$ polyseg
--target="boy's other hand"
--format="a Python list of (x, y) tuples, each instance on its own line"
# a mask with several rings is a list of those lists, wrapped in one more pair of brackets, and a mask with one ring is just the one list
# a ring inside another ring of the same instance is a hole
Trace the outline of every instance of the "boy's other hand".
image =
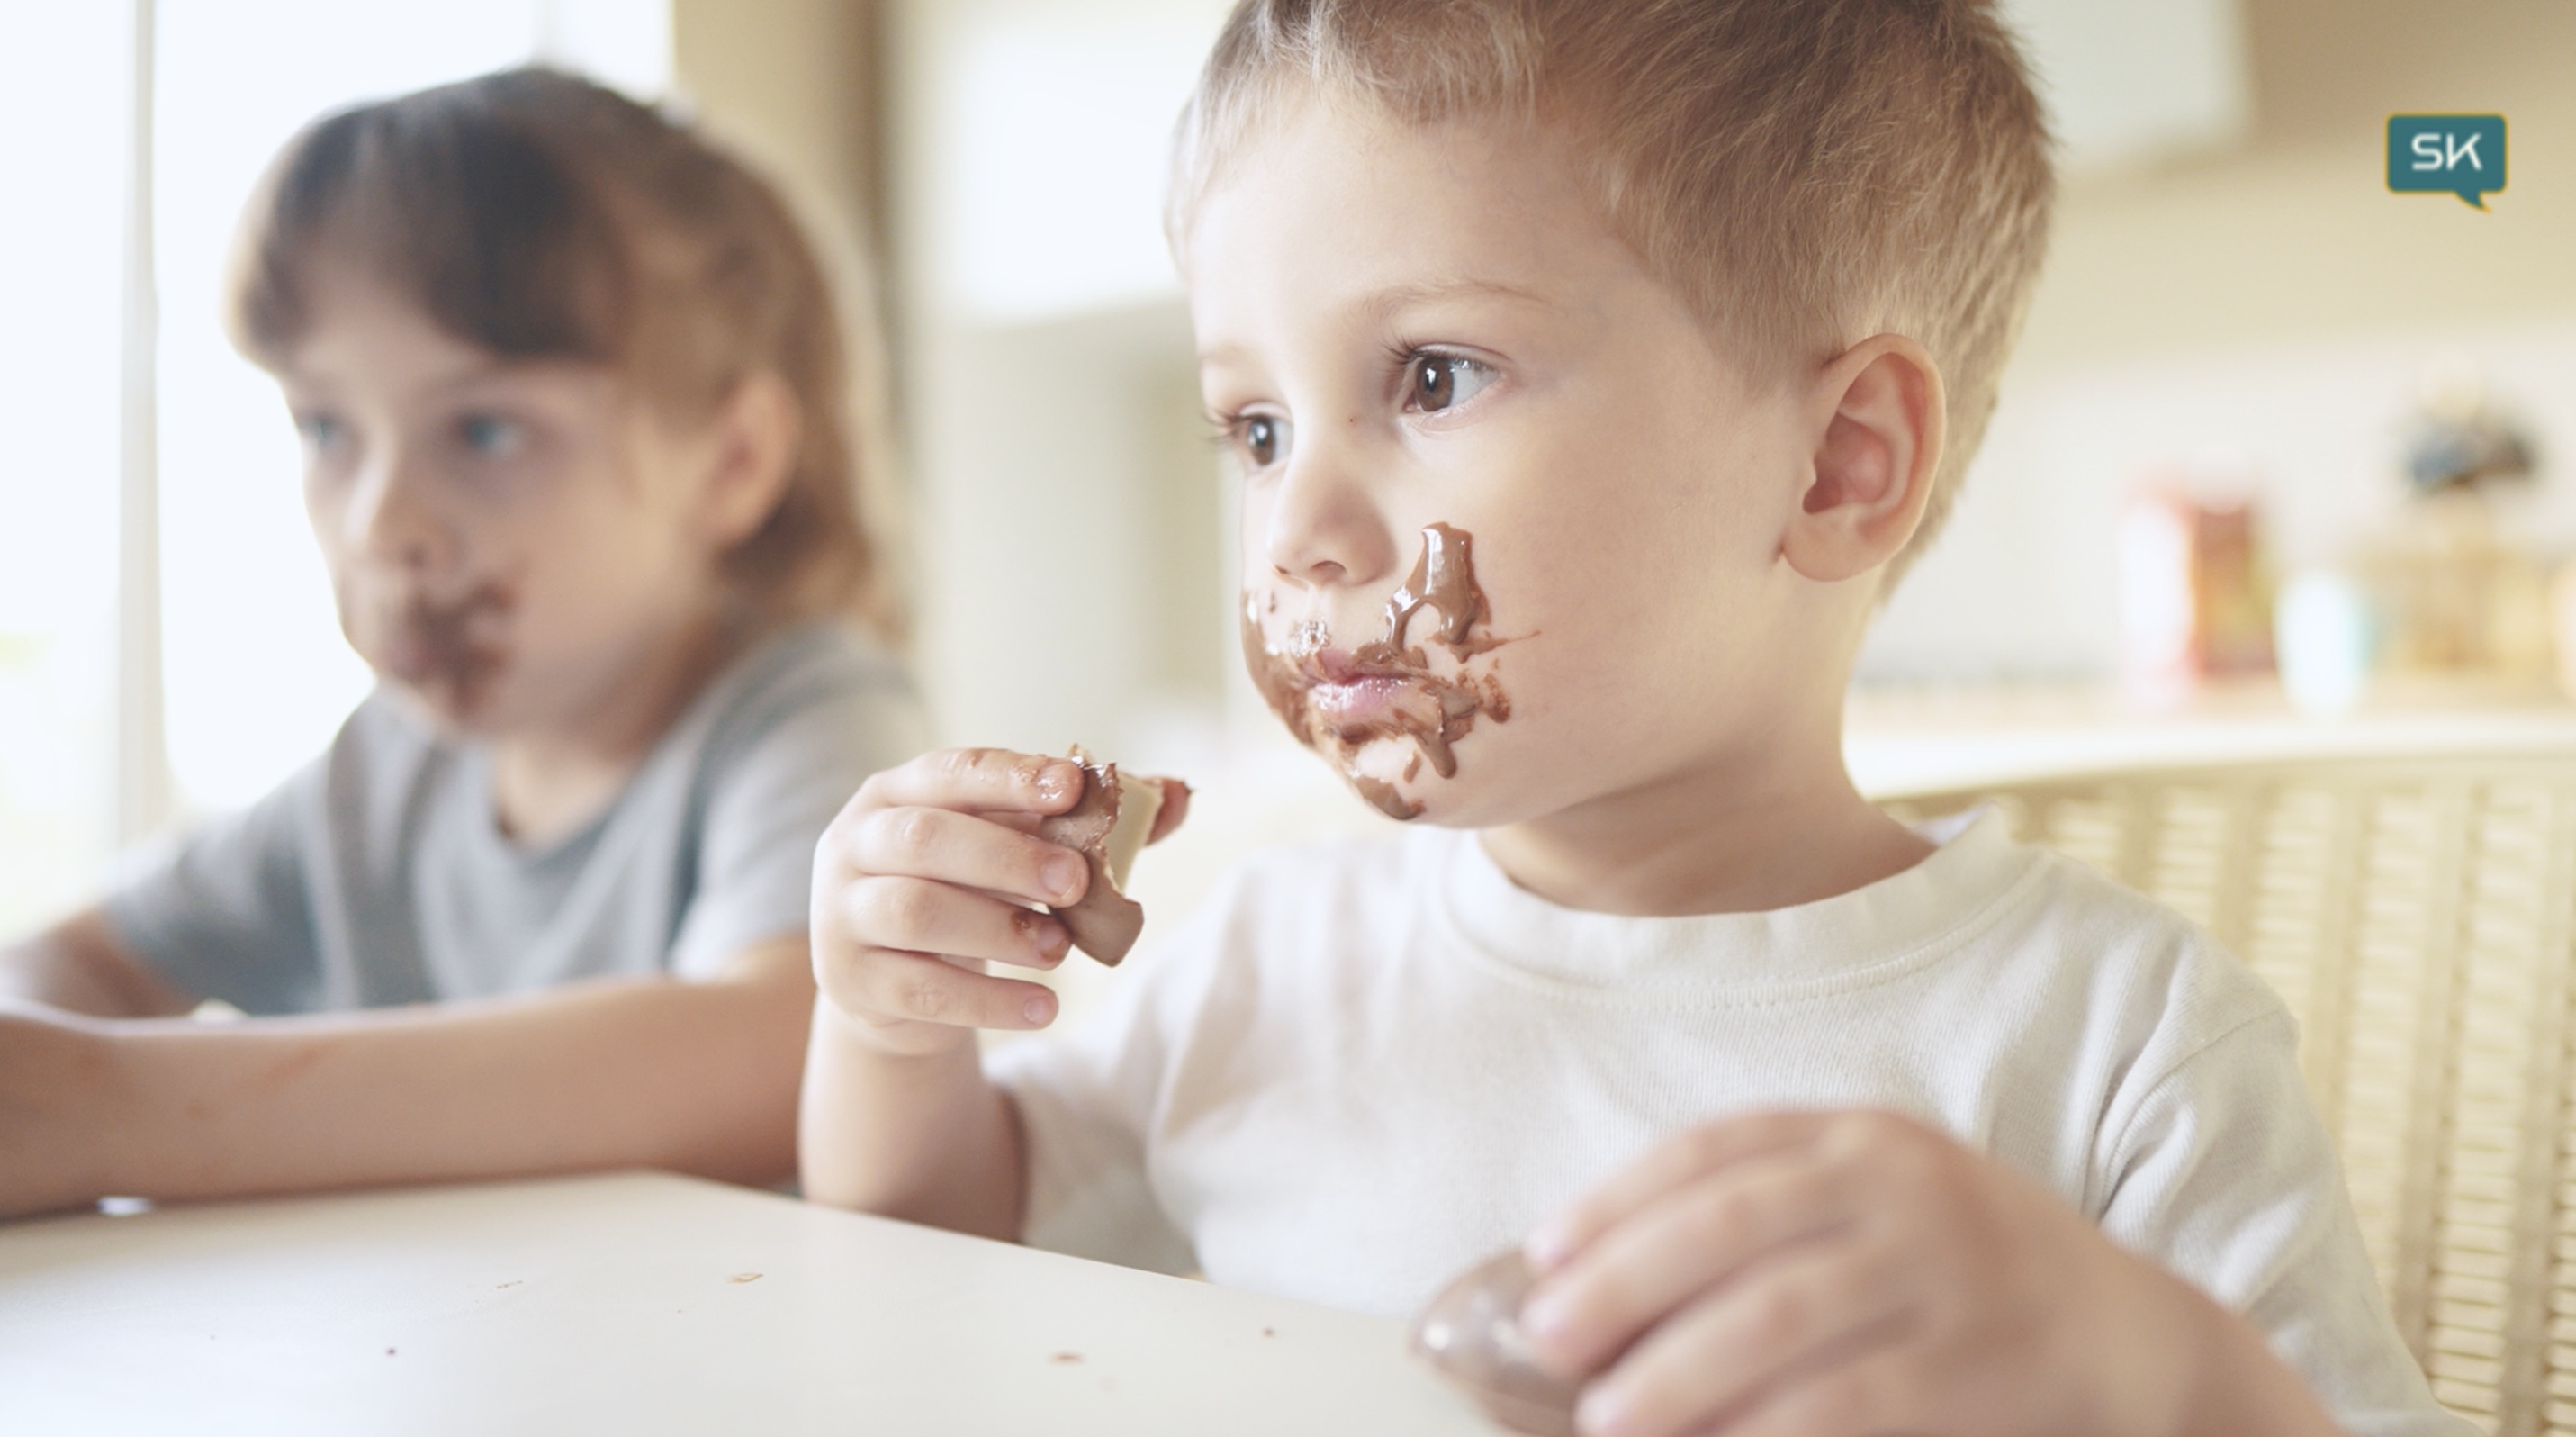
[[(1073, 760), (992, 749), (952, 749), (927, 754), (870, 778), (835, 819), (818, 845), (811, 916), (817, 981), (822, 994), (861, 1038), (890, 1053), (924, 1056), (968, 1043), (975, 1028), (1023, 1030), (1045, 1027), (1056, 1015), (1056, 997), (1040, 983), (989, 974), (990, 962), (1043, 970), (1060, 965), (1071, 946), (1063, 923), (1029, 905), (1061, 906), (1080, 899), (1090, 876), (1082, 855), (1030, 833), (1041, 819), (1070, 809), (1082, 793), (1083, 771)], [(1186, 815), (1188, 788), (1166, 780), (1165, 803), (1150, 839), (1160, 840)]]
[(1541, 1279), (1523, 1310), (1523, 1325), (1540, 1360), (1563, 1374), (1596, 1373), (1577, 1412), (1586, 1437), (1661, 1437), (1715, 1432), (1731, 1437), (1819, 1437), (1892, 1431), (1931, 1434), (2171, 1434), (2182, 1426), (2220, 1308), (2177, 1279), (2117, 1247), (2051, 1193), (1919, 1122), (1886, 1113), (1819, 1112), (1754, 1116), (1700, 1128), (1668, 1142), (1533, 1234), (1527, 1252)]

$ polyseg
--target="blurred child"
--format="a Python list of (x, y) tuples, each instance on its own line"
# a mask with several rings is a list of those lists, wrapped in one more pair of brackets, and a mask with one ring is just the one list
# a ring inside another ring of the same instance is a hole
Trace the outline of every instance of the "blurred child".
[(1984, 424), (2041, 256), (2053, 185), (2040, 107), (1985, 0), (1243, 0), (1223, 33), (1186, 121), (1170, 227), (1192, 301), (1204, 397), (1241, 457), (1246, 659), (1281, 719), (1410, 832), (1256, 858), (1081, 1030), (977, 1056), (972, 1029), (1046, 1027), (1052, 998), (983, 965), (1051, 966), (1066, 937), (1030, 910), (1080, 891), (1083, 867), (1024, 829), (1074, 796), (1063, 762), (990, 751), (945, 752), (870, 779), (817, 854), (818, 1005), (803, 1116), (806, 1191), (818, 1198), (1354, 1309), (1405, 1315), (1487, 1252), (1518, 1246), (1542, 1276), (1521, 1314), (1541, 1362), (1587, 1383), (1578, 1417), (1589, 1434), (2087, 1434), (2453, 1432), (2387, 1317), (2278, 1000), (2184, 921), (2070, 862), (2012, 841), (1999, 815), (1914, 831), (1861, 799), (1840, 760), (1840, 704), (1868, 619), (1946, 511)]
[[(129, 1193), (171, 1198), (648, 1164), (761, 1183), (790, 1175), (797, 1082), (812, 992), (805, 929), (812, 845), (850, 787), (925, 741), (905, 674), (865, 627), (884, 615), (880, 570), (856, 504), (845, 356), (823, 271), (776, 193), (686, 128), (583, 80), (535, 69), (495, 75), (329, 116), (291, 143), (248, 211), (230, 305), (238, 345), (277, 377), (305, 445), (305, 496), (346, 635), (380, 680), (319, 759), (247, 812), (207, 827), (83, 914), (1, 956), (0, 1213)], [(177, 1019), (208, 997), (255, 1015), (227, 1025)]]

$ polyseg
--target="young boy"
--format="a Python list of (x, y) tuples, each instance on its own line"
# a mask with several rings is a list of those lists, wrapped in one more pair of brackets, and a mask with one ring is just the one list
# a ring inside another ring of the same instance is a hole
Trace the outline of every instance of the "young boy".
[(807, 1191), (819, 1199), (1351, 1308), (1405, 1315), (1488, 1251), (1519, 1244), (1542, 1277), (1522, 1314), (1543, 1363), (1588, 1380), (1578, 1418), (1588, 1434), (2454, 1433), (2387, 1319), (2277, 1000), (2178, 918), (2066, 861), (2012, 843), (1994, 816), (1917, 833), (1862, 800), (1839, 761), (1839, 704), (1869, 616), (1944, 511), (1984, 421), (2039, 259), (2052, 183), (2038, 108), (1990, 7), (1968, 0), (1756, 4), (1703, 0), (1245, 0), (1220, 41), (1186, 123), (1171, 228), (1192, 299), (1205, 395), (1243, 461), (1246, 658), (1281, 718), (1411, 832), (1255, 859), (1081, 1032), (978, 1057), (971, 1029), (1045, 1027), (1052, 999), (983, 965), (1060, 963), (1067, 936), (1031, 909), (1081, 892), (1083, 865), (1027, 829), (1074, 798), (1064, 762), (977, 750), (938, 754), (870, 780), (824, 840), (814, 894), (819, 1004), (801, 1124)]

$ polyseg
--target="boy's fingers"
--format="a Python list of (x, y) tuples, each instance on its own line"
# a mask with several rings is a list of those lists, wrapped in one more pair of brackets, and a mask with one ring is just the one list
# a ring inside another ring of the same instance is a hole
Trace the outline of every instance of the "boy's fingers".
[(843, 888), (839, 898), (850, 935), (863, 947), (1005, 962), (1027, 967), (1053, 967), (1063, 959), (1070, 940), (1060, 920), (1000, 900), (932, 880), (897, 876), (867, 876)]
[(1859, 1206), (1843, 1171), (1800, 1149), (1758, 1154), (1724, 1170), (1669, 1190), (1596, 1238), (1561, 1268), (1540, 1280), (1522, 1309), (1523, 1328), (1542, 1363), (1567, 1377), (1588, 1374), (1701, 1294), (1736, 1282), (1755, 1283), (1798, 1248), (1848, 1225)]
[(1088, 883), (1088, 868), (1081, 856), (1066, 848), (981, 817), (940, 808), (905, 806), (879, 809), (863, 814), (831, 835), (842, 859), (857, 874), (932, 879), (1055, 906), (1076, 901)]
[(1703, 1126), (1668, 1140), (1536, 1229), (1524, 1244), (1524, 1255), (1542, 1275), (1561, 1265), (1599, 1235), (1660, 1195), (1727, 1165), (1758, 1154), (1809, 1143), (1841, 1114), (1794, 1111), (1751, 1115)]
[(980, 974), (928, 954), (895, 952), (879, 949), (847, 976), (845, 1005), (881, 1021), (903, 1020), (957, 1027), (1001, 1029), (1030, 1029), (1043, 1027), (1055, 1017), (1056, 998), (1046, 987), (1032, 982)]
[(1189, 785), (1181, 779), (1164, 777), (1153, 780), (1161, 787), (1163, 801), (1146, 841), (1150, 844), (1159, 842), (1182, 825), (1186, 819), (1193, 793)]
[[(1616, 1431), (1624, 1437), (1669, 1437), (1712, 1430), (1735, 1433), (1725, 1419), (1744, 1413), (1770, 1395), (1834, 1379), (1840, 1370), (1898, 1339), (1907, 1329), (1904, 1285), (1864, 1250), (1847, 1245), (1821, 1245), (1784, 1258), (1691, 1304), (1646, 1335), (1609, 1373), (1586, 1389), (1579, 1410), (1585, 1431)], [(1844, 1431), (1829, 1425), (1793, 1429), (1803, 1434)]]
[(1058, 813), (1079, 798), (1084, 782), (1080, 767), (1071, 760), (994, 748), (959, 748), (932, 752), (871, 776), (863, 784), (855, 801), (860, 808), (929, 807), (974, 811), (983, 810)]
[(1889, 1341), (1871, 1341), (1881, 1334), (1875, 1330), (1857, 1335), (1851, 1345), (1856, 1355), (1844, 1362), (1822, 1361), (1754, 1398), (1752, 1406), (1719, 1430), (1726, 1437), (1854, 1437), (1929, 1425), (1947, 1415), (1932, 1409), (1929, 1396), (1942, 1374), (1931, 1370), (1916, 1344), (1905, 1342), (1902, 1330), (1889, 1334)]

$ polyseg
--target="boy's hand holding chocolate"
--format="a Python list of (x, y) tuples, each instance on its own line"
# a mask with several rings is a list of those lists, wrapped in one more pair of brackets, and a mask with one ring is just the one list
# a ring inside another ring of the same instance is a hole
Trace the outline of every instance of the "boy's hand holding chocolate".
[[(2118, 1247), (2052, 1194), (1926, 1125), (1884, 1112), (1796, 1112), (1727, 1121), (1677, 1136), (1532, 1235), (1526, 1253), (1542, 1276), (1521, 1311), (1521, 1330), (1540, 1364), (1563, 1374), (1593, 1374), (1577, 1412), (1586, 1437), (1719, 1433), (1735, 1437), (1821, 1437), (1878, 1432), (2166, 1437), (2192, 1430), (2219, 1372), (2244, 1377), (2246, 1360), (2273, 1366), (2258, 1334), (2184, 1282)], [(2239, 1412), (2253, 1431), (2332, 1431), (2291, 1373), (2277, 1372), (2290, 1385), (2255, 1384), (2294, 1405), (2286, 1421)]]
[[(1057, 999), (1041, 984), (988, 972), (989, 963), (1043, 971), (1058, 966), (1111, 894), (1098, 893), (1111, 846), (1124, 847), (1117, 795), (1100, 791), (1099, 778), (1115, 784), (1114, 764), (1089, 771), (1082, 761), (988, 749), (954, 749), (932, 753), (871, 777), (835, 820), (818, 847), (812, 919), (816, 973), (822, 993), (869, 1042), (891, 1053), (940, 1053), (970, 1041), (973, 1028), (1034, 1029), (1053, 1021)], [(1141, 842), (1160, 840), (1186, 817), (1188, 788), (1175, 780), (1128, 780), (1129, 791), (1152, 784)], [(1096, 955), (1114, 963), (1126, 948), (1101, 937)]]

